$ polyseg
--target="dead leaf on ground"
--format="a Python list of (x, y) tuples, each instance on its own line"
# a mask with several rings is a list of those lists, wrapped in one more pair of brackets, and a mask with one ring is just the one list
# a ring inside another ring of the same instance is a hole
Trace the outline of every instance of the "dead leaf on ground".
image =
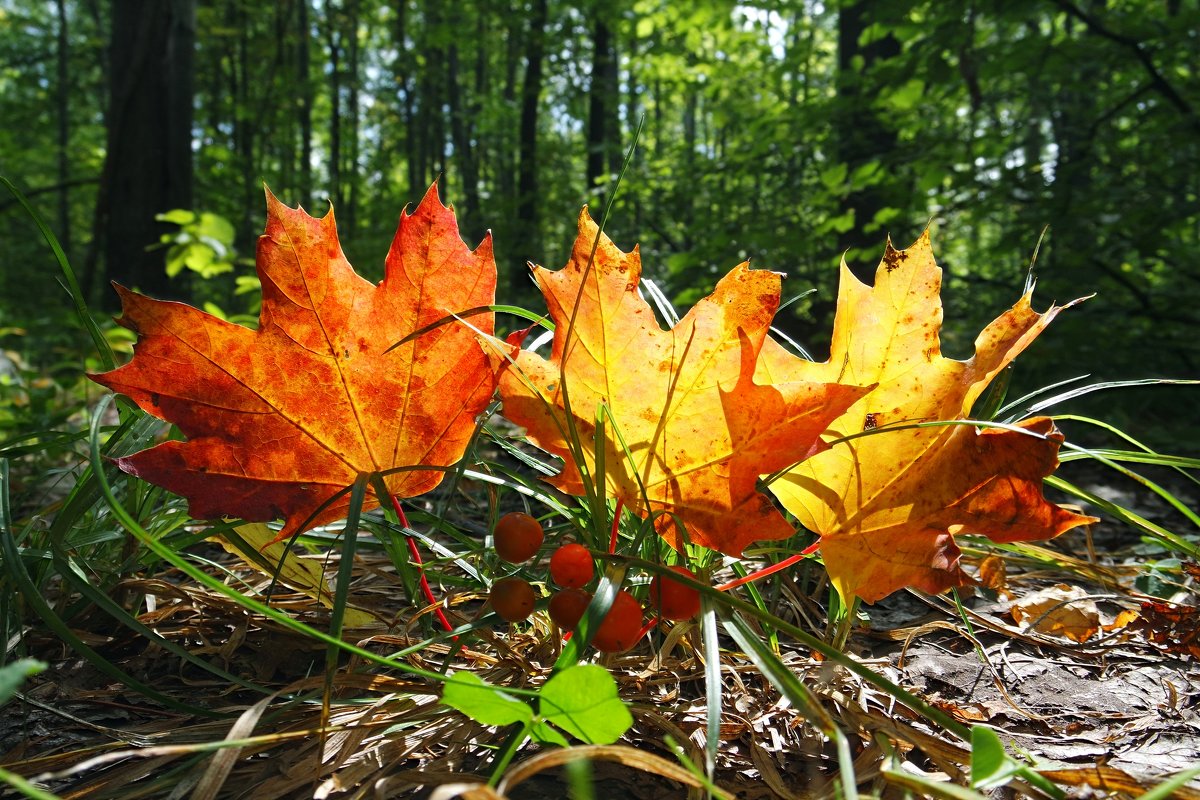
[(1016, 600), (1010, 607), (1010, 612), (1015, 622), (1031, 624), (1034, 630), (1045, 634), (1062, 636), (1076, 642), (1085, 642), (1100, 630), (1100, 617), (1099, 610), (1086, 591), (1078, 587), (1065, 584), (1056, 584)]

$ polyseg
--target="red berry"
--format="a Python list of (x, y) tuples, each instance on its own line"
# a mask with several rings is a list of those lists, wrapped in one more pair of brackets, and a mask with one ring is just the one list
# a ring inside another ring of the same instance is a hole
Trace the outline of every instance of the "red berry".
[(491, 589), (489, 598), (494, 611), (502, 618), (510, 622), (518, 622), (527, 618), (533, 611), (536, 599), (533, 588), (526, 580), (518, 577), (508, 577), (495, 582)]
[(544, 538), (542, 525), (533, 517), (522, 512), (511, 512), (501, 517), (496, 524), (494, 532), (494, 544), (496, 552), (503, 561), (516, 564), (524, 562), (533, 557), (541, 546)]
[(606, 653), (623, 652), (635, 645), (642, 628), (642, 609), (638, 601), (622, 589), (617, 594), (607, 615), (596, 630), (591, 643), (599, 650)]
[[(664, 619), (683, 620), (693, 618), (700, 610), (700, 596), (698, 591), (668, 577), (656, 574), (650, 585), (650, 603)], [(674, 571), (695, 580), (695, 576), (690, 570), (677, 565), (670, 568)]]
[(594, 566), (591, 554), (585, 546), (573, 543), (560, 546), (550, 558), (550, 572), (555, 583), (564, 588), (581, 588), (591, 581), (594, 571)]
[(581, 589), (572, 588), (562, 590), (553, 594), (550, 599), (548, 608), (550, 617), (560, 628), (570, 631), (574, 631), (592, 598), (591, 594)]

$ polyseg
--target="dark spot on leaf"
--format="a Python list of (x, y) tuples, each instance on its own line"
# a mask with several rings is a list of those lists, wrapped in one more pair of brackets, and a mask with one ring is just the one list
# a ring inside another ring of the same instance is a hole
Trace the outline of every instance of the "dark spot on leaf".
[(889, 249), (885, 254), (883, 259), (886, 270), (889, 274), (899, 267), (908, 257), (907, 253)]
[(863, 426), (863, 431), (877, 429), (877, 413), (869, 413), (866, 414)]

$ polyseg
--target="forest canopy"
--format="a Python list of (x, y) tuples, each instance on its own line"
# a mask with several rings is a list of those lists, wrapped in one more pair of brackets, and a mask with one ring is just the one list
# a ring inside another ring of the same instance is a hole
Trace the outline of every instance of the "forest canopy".
[[(945, 352), (963, 358), (991, 310), (1019, 295), (1034, 255), (1041, 306), (1096, 293), (1032, 351), (1020, 379), (1031, 386), (1089, 373), (1098, 378), (1194, 377), (1198, 371), (1200, 192), (1200, 4), (1194, 0), (997, 2), (617, 2), (289, 0), (265, 4), (234, 0), (0, 0), (0, 171), (31, 198), (58, 234), (94, 307), (115, 307), (112, 279), (162, 297), (211, 303), (229, 313), (250, 310), (253, 245), (262, 228), (264, 183), (284, 202), (322, 214), (331, 202), (349, 258), (376, 280), (401, 207), (417, 202), (435, 180), (473, 246), (491, 229), (500, 273), (499, 301), (536, 305), (526, 262), (558, 268), (567, 255), (580, 205), (604, 210), (639, 126), (640, 130), (605, 231), (626, 249), (639, 242), (646, 274), (685, 307), (712, 288), (718, 276), (743, 259), (787, 274), (785, 297), (798, 297), (776, 321), (804, 345), (828, 339), (840, 256), (861, 276), (873, 274), (887, 238), (906, 248), (930, 222), (946, 284)], [(1, 325), (35, 337), (61, 331), (71, 305), (57, 287), (54, 260), (17, 202), (0, 198)], [(1126, 394), (1130, 413), (1170, 415), (1175, 395), (1161, 387), (1143, 399)]]

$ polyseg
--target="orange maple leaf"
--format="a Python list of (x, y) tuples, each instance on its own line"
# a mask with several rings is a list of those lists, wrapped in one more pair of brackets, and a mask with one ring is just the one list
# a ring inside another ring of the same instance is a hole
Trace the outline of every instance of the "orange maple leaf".
[[(257, 250), (257, 268), (264, 292), (258, 330), (229, 323), (184, 304), (157, 301), (117, 286), (124, 307), (119, 323), (140, 334), (131, 363), (92, 379), (129, 397), (149, 413), (177, 424), (188, 440), (168, 442), (117, 460), (121, 469), (187, 497), (194, 517), (238, 516), (253, 521), (287, 518), (278, 539), (346, 516), (347, 496), (321, 508), (360, 475), (401, 467), (448, 466), (460, 459), (495, 386), (494, 372), (472, 329), (460, 324), (442, 325), (387, 353), (387, 349), (414, 331), (458, 311), (493, 303), (496, 276), (490, 234), (473, 253), (460, 239), (453, 211), (440, 203), (435, 184), (413, 214), (404, 213), (385, 262), (385, 279), (377, 286), (356, 275), (341, 251), (332, 210), (320, 220), (285, 206), (267, 191), (268, 220)], [(385, 476), (389, 491), (402, 498), (422, 494), (439, 484), (443, 471), (414, 469)], [(473, 317), (473, 326), (489, 333), (493, 318), (488, 314)]]
[(1062, 436), (1045, 416), (1022, 421), (1019, 430), (958, 425), (887, 430), (888, 426), (966, 418), (988, 383), (1034, 339), (1066, 305), (1038, 314), (1031, 309), (1031, 291), (984, 329), (975, 342), (975, 356), (963, 362), (941, 356), (941, 269), (935, 264), (927, 230), (911, 248), (897, 252), (889, 242), (872, 288), (857, 280), (843, 261), (830, 360), (821, 364), (809, 363), (805, 375), (812, 380), (841, 380), (878, 386), (851, 406), (830, 428), (828, 439), (879, 429), (877, 433), (842, 442), (799, 465), (769, 487), (802, 524), (821, 535), (820, 549), (831, 579), (845, 597), (856, 595), (871, 603), (906, 585), (936, 593), (965, 581), (953, 535), (961, 533), (983, 534), (999, 542), (1041, 540), (1097, 520), (1068, 511), (1044, 499), (1041, 480), (1055, 469)]
[[(780, 276), (740, 264), (668, 332), (663, 330), (638, 292), (641, 269), (639, 253), (624, 253), (602, 234), (591, 258), (599, 229), (584, 210), (579, 219), (579, 232), (568, 265), (558, 272), (533, 267), (556, 326), (550, 361), (524, 350), (499, 377), (505, 416), (526, 429), (533, 442), (566, 460), (563, 471), (550, 482), (568, 494), (586, 494), (577, 459), (582, 459), (589, 475), (595, 476), (596, 416), (602, 403), (610, 416), (604, 427), (604, 479), (611, 494), (644, 517), (655, 511), (671, 511), (685, 527), (690, 541), (737, 556), (751, 541), (787, 538), (795, 531), (755, 484), (760, 473), (789, 466), (822, 446), (819, 436), (829, 423), (865, 391), (860, 388), (801, 380), (796, 373), (801, 360), (790, 356), (766, 336), (780, 296)], [(668, 516), (660, 516), (655, 527), (675, 547), (682, 537)], [(770, 384), (762, 379), (761, 353), (767, 353), (775, 370)], [(567, 426), (574, 426), (582, 443), (581, 452), (572, 452)]]

